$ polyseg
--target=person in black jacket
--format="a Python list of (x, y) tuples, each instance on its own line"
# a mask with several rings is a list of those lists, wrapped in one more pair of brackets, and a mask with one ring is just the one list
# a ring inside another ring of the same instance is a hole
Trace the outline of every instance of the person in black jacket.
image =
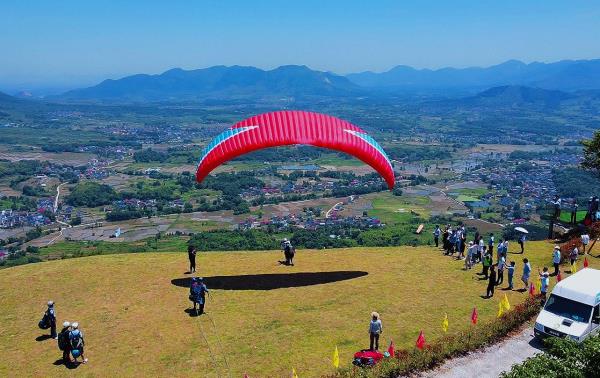
[(71, 346), (69, 336), (71, 329), (71, 325), (69, 321), (64, 321), (62, 329), (58, 335), (57, 339), (59, 348), (62, 352), (63, 363), (66, 365), (72, 363), (70, 356), (71, 350)]
[(190, 264), (189, 273), (194, 273), (196, 270), (196, 249), (194, 246), (190, 245), (188, 247), (188, 256)]
[(56, 322), (56, 315), (54, 307), (54, 302), (52, 301), (48, 301), (47, 306), (48, 304), (48, 307), (45, 313), (45, 316), (50, 326), (50, 334), (51, 338), (56, 339), (57, 339)]
[(493, 297), (494, 293), (494, 289), (496, 284), (497, 278), (497, 274), (495, 269), (495, 265), (491, 265), (490, 268), (489, 275), (489, 279), (487, 288), (486, 297), (489, 298)]

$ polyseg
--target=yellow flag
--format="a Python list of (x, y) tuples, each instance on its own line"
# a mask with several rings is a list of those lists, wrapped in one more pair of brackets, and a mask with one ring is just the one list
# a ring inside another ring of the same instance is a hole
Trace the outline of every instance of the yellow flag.
[(577, 262), (574, 262), (571, 266), (571, 274), (573, 274), (577, 272)]
[(541, 293), (541, 278), (537, 279), (534, 282), (536, 293)]
[(292, 371), (292, 378), (298, 378), (298, 376), (295, 370), (295, 368), (293, 368)]
[(442, 330), (445, 332), (447, 332), (449, 324), (448, 317), (446, 313), (445, 316), (442, 322)]
[(511, 308), (507, 295), (505, 294), (503, 299), (502, 302), (504, 310), (508, 311)]
[(498, 305), (498, 310), (497, 317), (500, 318), (503, 314), (504, 310), (504, 306), (502, 302), (502, 301), (498, 303), (499, 307)]
[(336, 369), (339, 368), (339, 354), (338, 349), (336, 344), (336, 346), (333, 355), (333, 361), (332, 359), (333, 365)]

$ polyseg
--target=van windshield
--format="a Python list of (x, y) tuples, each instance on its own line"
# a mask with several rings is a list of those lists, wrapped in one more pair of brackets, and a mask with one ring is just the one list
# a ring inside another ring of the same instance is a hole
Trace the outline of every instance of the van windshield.
[(579, 322), (588, 323), (591, 316), (592, 306), (588, 305), (552, 294), (546, 303), (544, 309), (556, 315)]

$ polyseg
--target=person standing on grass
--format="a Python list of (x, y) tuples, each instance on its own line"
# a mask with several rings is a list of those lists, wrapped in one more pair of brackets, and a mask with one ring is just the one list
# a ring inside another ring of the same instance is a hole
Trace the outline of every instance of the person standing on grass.
[(449, 226), (447, 225), (444, 230), (443, 234), (442, 235), (442, 246), (445, 253), (447, 255), (450, 232)]
[(455, 258), (458, 260), (462, 259), (464, 257), (462, 253), (461, 252), (461, 247), (460, 243), (462, 242), (462, 231), (460, 227), (456, 230), (456, 234), (454, 237), (454, 248), (458, 254), (459, 255)]
[(540, 288), (541, 286), (541, 296), (543, 297), (542, 302), (542, 306), (544, 305), (547, 297), (547, 292), (549, 285), (549, 277), (548, 268), (544, 266), (543, 271), (538, 271), (539, 273), (541, 283)]
[(77, 363), (77, 358), (80, 356), (82, 359), (82, 363), (85, 364), (89, 361), (84, 355), (84, 345), (85, 345), (83, 333), (79, 329), (79, 325), (76, 321), (72, 325), (72, 329), (69, 334), (69, 341), (72, 355), (76, 350), (78, 355), (73, 355), (74, 359), (73, 362)]
[(521, 279), (524, 285), (524, 291), (527, 291), (529, 287), (529, 280), (531, 272), (531, 266), (527, 258), (524, 258), (523, 261), (524, 266), (523, 267), (523, 272), (522, 277)]
[(489, 298), (493, 297), (494, 293), (494, 289), (496, 285), (497, 277), (496, 271), (495, 269), (495, 265), (490, 265), (489, 279), (486, 294), (487, 298)]
[(553, 276), (557, 276), (560, 272), (559, 267), (561, 261), (561, 257), (560, 248), (558, 245), (555, 245), (553, 253), (553, 261), (554, 271)]
[(434, 242), (437, 249), (439, 246), (439, 238), (441, 234), (441, 230), (439, 226), (440, 225), (436, 225), (436, 227), (434, 231), (433, 230)]
[(189, 271), (190, 275), (191, 273), (195, 273), (196, 269), (196, 254), (197, 252), (195, 247), (191, 245), (188, 245), (188, 255), (190, 266)]
[(492, 265), (492, 259), (490, 255), (485, 250), (485, 246), (484, 248), (484, 252), (482, 266), (483, 266), (482, 275), (484, 275), (484, 279), (488, 279), (488, 274), (489, 270)]
[(478, 252), (481, 260), (482, 259), (485, 254), (486, 250), (485, 243), (482, 236), (479, 237), (478, 246)]
[(54, 339), (57, 339), (56, 321), (56, 314), (54, 304), (54, 302), (50, 300), (47, 304), (47, 308), (44, 315), (47, 320), (49, 325), (50, 325), (50, 337)]
[(587, 246), (588, 245), (590, 241), (590, 237), (588, 233), (581, 235), (581, 240), (583, 247), (583, 253), (586, 254)]
[(521, 252), (519, 253), (523, 254), (525, 250), (525, 247), (524, 247), (526, 240), (526, 235), (523, 233), (522, 233), (518, 240), (519, 246), (520, 244)]
[(554, 218), (559, 221), (561, 213), (561, 209), (562, 201), (559, 195), (556, 195), (553, 202), (552, 203), (554, 207)]
[(488, 249), (489, 253), (493, 256), (494, 246), (494, 235), (495, 234), (491, 233), (490, 236), (488, 243)]
[(465, 261), (465, 270), (468, 270), (472, 268), (473, 250), (473, 243), (474, 242), (470, 241), (467, 249), (467, 253)]
[(570, 253), (569, 257), (570, 259), (570, 264), (573, 265), (575, 264), (578, 259), (579, 253), (577, 246), (575, 246)]
[(513, 280), (515, 268), (515, 261), (511, 261), (509, 265), (507, 266), (508, 278), (508, 285), (507, 289), (512, 290), (513, 290), (514, 286), (513, 285)]
[(506, 260), (504, 256), (498, 255), (500, 256), (498, 260), (498, 269), (496, 285), (501, 285), (503, 282), (505, 266), (506, 266)]
[(378, 350), (379, 344), (379, 338), (382, 331), (382, 323), (379, 316), (378, 312), (372, 312), (371, 316), (372, 316), (370, 323), (369, 329), (370, 339), (370, 351), (374, 351)]
[[(206, 294), (210, 292), (205, 285), (202, 277), (193, 277), (192, 282), (190, 288), (190, 293), (189, 298), (193, 303), (193, 311), (195, 311), (196, 315), (200, 315), (204, 313), (205, 302), (206, 300)], [(195, 307), (198, 306), (198, 309)]]
[(572, 225), (576, 225), (577, 221), (577, 217), (578, 205), (575, 198), (574, 200), (573, 198), (573, 203), (571, 209), (571, 218), (570, 220)]
[(69, 335), (71, 330), (71, 325), (69, 321), (64, 321), (62, 329), (58, 335), (57, 339), (59, 348), (62, 352), (62, 358), (65, 365), (71, 363), (70, 352), (71, 354), (71, 348), (69, 339)]

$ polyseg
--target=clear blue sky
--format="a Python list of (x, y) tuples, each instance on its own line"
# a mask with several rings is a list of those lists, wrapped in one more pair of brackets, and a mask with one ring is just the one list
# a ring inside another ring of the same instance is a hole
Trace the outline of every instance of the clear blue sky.
[(376, 1), (299, 0), (295, 1), (226, 0), (102, 1), (89, 0), (67, 1), (3, 0), (0, 4), (0, 88), (28, 85), (70, 86), (93, 83), (104, 78), (114, 78), (134, 73), (158, 73), (173, 67), (189, 69), (221, 64), (251, 65), (269, 69), (284, 64), (305, 64), (316, 69), (345, 73), (367, 70), (382, 71), (399, 64), (431, 68), (455, 66), (491, 65), (510, 59), (527, 61), (554, 61), (564, 59), (600, 58), (600, 1), (559, 1), (459, 0), (437, 1), (418, 0)]

